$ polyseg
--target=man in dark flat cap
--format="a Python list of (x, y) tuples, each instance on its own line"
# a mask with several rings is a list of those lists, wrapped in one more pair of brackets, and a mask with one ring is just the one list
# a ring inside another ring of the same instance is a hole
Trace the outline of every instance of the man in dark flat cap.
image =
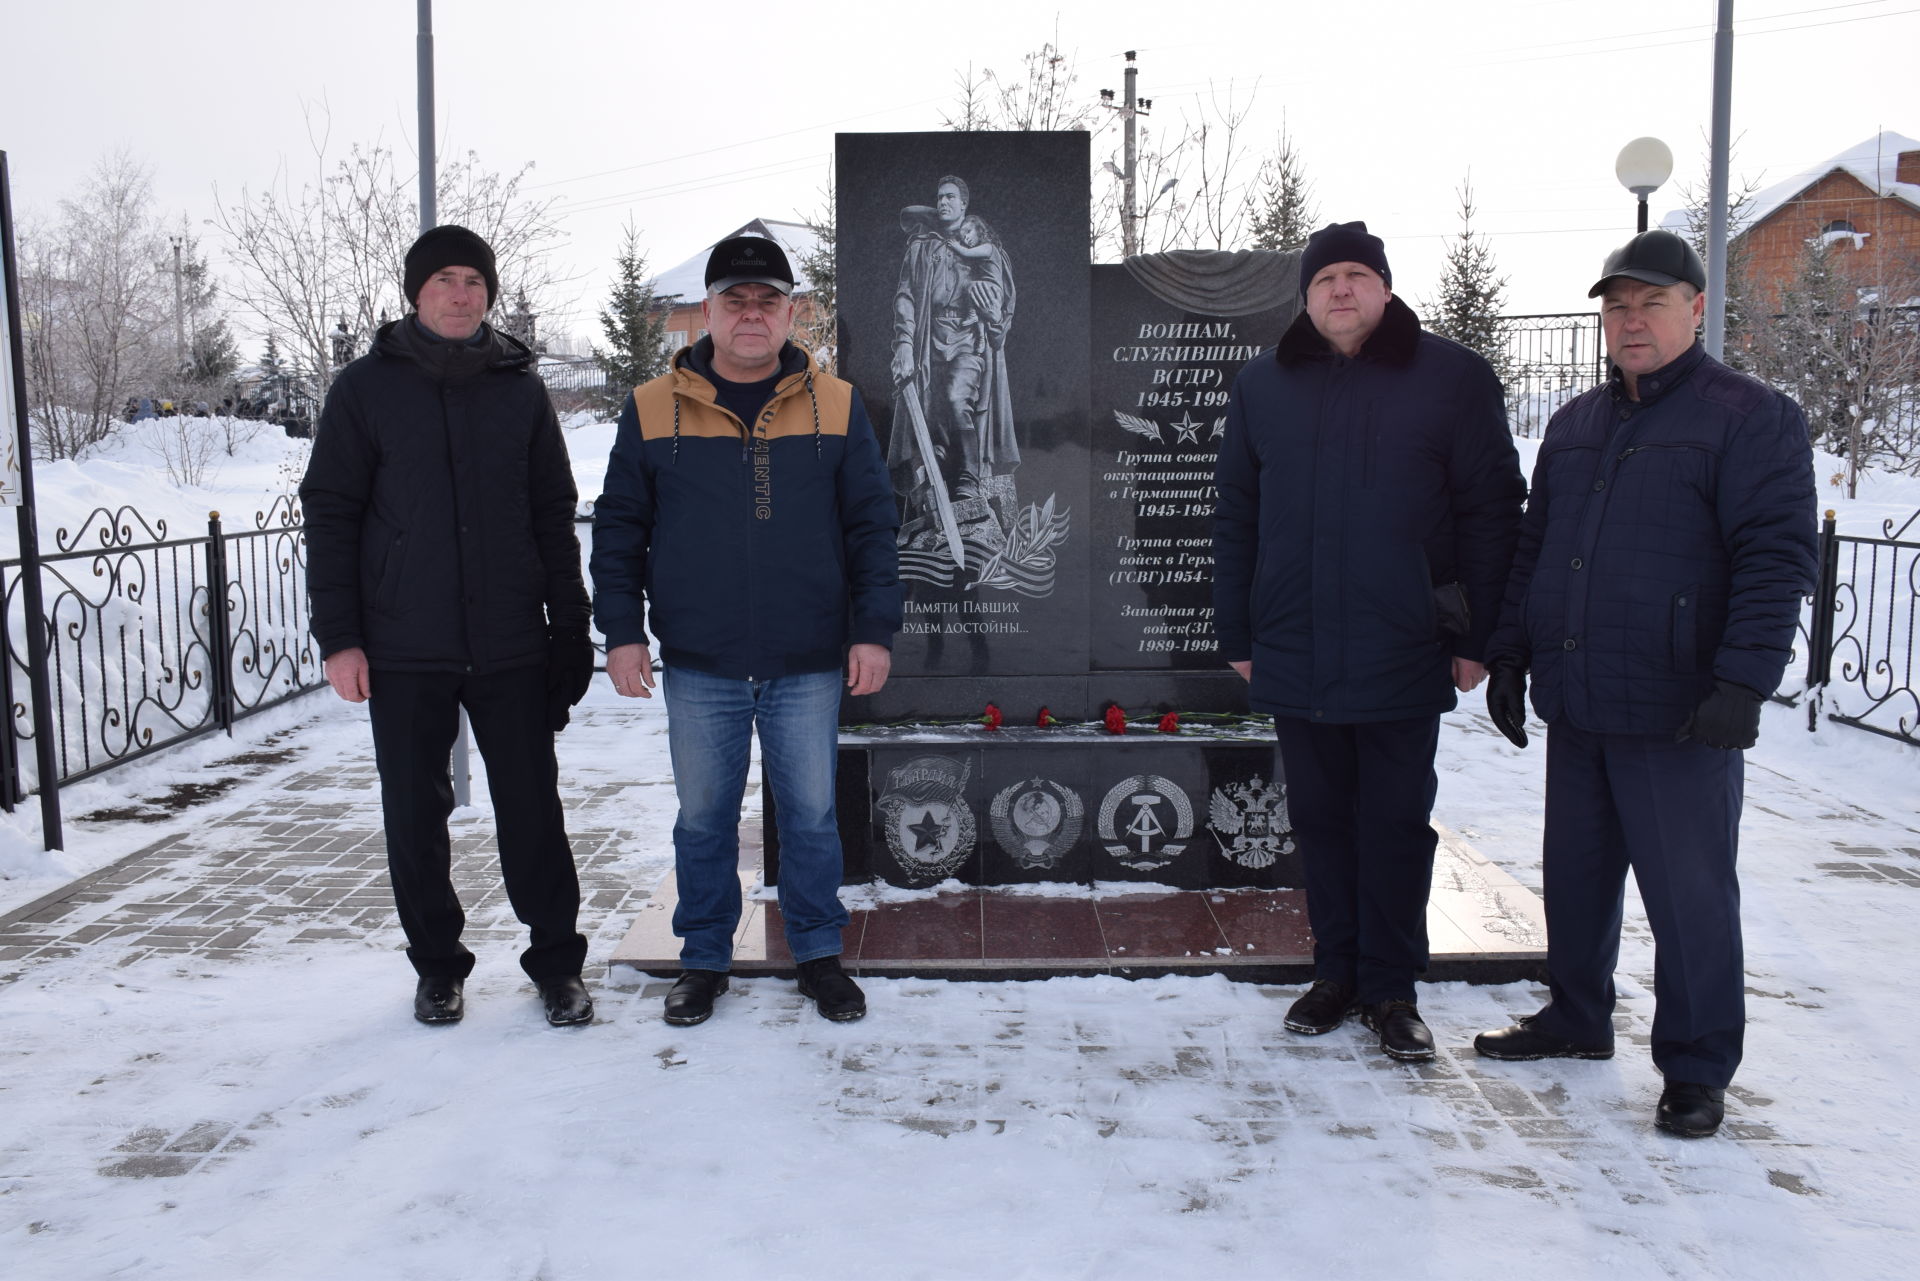
[(1706, 272), (1693, 248), (1670, 231), (1644, 232), (1610, 255), (1589, 296), (1597, 296), (1613, 369), (1609, 381), (1558, 410), (1544, 435), (1501, 622), (1488, 647), (1488, 708), (1497, 727), (1524, 748), (1526, 679), (1548, 731), (1543, 863), (1551, 999), (1540, 1012), (1475, 1039), (1477, 1052), (1492, 1059), (1611, 1058), (1615, 984), (1626, 871), (1635, 873), (1655, 942), (1654, 1062), (1664, 1078), (1655, 1125), (1686, 1138), (1715, 1134), (1724, 1116), (1724, 1090), (1741, 1060), (1745, 1015), (1736, 849), (1743, 794), (1743, 750), (1757, 742), (1762, 704), (1784, 675), (1803, 598), (1814, 589), (1816, 496), (1807, 423), (1794, 401), (1710, 357), (1694, 334), (1704, 312)]

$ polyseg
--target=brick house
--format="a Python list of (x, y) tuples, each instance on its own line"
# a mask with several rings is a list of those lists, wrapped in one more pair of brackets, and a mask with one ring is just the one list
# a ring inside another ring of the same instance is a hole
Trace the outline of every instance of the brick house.
[(1795, 176), (1755, 194), (1735, 241), (1746, 252), (1748, 268), (1760, 297), (1776, 303), (1781, 287), (1792, 280), (1808, 242), (1818, 237), (1842, 256), (1840, 266), (1861, 288), (1870, 289), (1887, 276), (1920, 279), (1920, 141), (1884, 131)]

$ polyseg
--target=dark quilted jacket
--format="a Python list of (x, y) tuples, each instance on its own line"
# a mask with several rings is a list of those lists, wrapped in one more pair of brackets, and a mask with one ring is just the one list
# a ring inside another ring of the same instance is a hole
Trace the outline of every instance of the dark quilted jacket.
[[(1234, 385), (1216, 475), (1218, 494), (1214, 534), (1216, 630), (1224, 660), (1252, 659), (1250, 701), (1255, 709), (1324, 723), (1359, 723), (1436, 715), (1455, 706), (1450, 657), (1478, 659), (1496, 618), (1513, 551), (1525, 488), (1505, 419), (1503, 389), (1485, 360), (1459, 344), (1422, 331), (1415, 313), (1395, 298), (1355, 359), (1337, 354), (1302, 313), (1274, 351), (1249, 361)], [(1446, 629), (1440, 604), (1463, 596), (1468, 607), (1460, 629)]]
[(1518, 662), (1531, 667), (1534, 706), (1543, 718), (1599, 733), (1671, 735), (1720, 678), (1768, 695), (1782, 678), (1804, 596), (1813, 590), (1816, 547), (1814, 478), (1807, 425), (1793, 400), (1713, 360), (1698, 343), (1666, 367), (1639, 380), (1640, 402), (1630, 400), (1618, 378), (1564, 406), (1547, 426), (1500, 626), (1489, 646), (1489, 662)]
[(488, 326), (475, 344), (450, 344), (429, 338), (409, 316), (380, 329), (369, 353), (345, 367), (329, 391), (301, 492), (308, 547), (312, 631), (324, 655), (363, 647), (373, 669), (487, 673), (546, 663), (548, 624), (585, 629), (589, 614), (574, 523), (577, 498), (562, 433), (528, 347)]

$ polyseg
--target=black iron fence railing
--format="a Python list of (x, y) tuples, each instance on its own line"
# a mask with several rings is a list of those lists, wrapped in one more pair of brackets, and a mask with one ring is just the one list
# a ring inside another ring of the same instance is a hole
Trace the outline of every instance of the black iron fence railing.
[[(234, 726), (235, 722), (325, 684), (307, 624), (303, 529), (296, 505), (282, 497), (269, 511), (255, 514), (252, 528), (229, 532), (214, 512), (203, 536), (170, 539), (165, 521), (150, 522), (130, 506), (96, 510), (75, 529), (56, 532), (54, 552), (39, 555), (33, 566), (20, 559), (0, 561), (0, 594), (6, 610), (5, 655), (0, 661), (0, 692), (8, 713), (0, 762), (0, 799), (9, 811), (32, 790), (56, 789), (176, 744)], [(29, 572), (38, 574), (43, 615), (28, 619), (23, 588)], [(45, 648), (41, 671), (29, 666), (28, 632), (37, 625)]]
[(1920, 541), (1903, 541), (1903, 536), (1920, 524), (1920, 511), (1896, 528), (1891, 519), (1883, 521), (1881, 538), (1838, 534), (1831, 511), (1821, 525), (1817, 586), (1804, 611), (1795, 656), (1806, 655), (1804, 675), (1775, 695), (1777, 700), (1807, 707), (1809, 730), (1816, 729), (1821, 718), (1920, 746), (1920, 686), (1916, 686), (1916, 624), (1920, 617)]
[(1506, 318), (1509, 419), (1515, 436), (1532, 437), (1542, 434), (1551, 415), (1565, 402), (1599, 384), (1607, 375), (1603, 339), (1597, 312), (1513, 316)]

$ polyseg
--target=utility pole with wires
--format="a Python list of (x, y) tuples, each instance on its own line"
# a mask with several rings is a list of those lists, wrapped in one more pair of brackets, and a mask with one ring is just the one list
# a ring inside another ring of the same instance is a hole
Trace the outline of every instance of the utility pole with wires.
[(1128, 50), (1125, 54), (1123, 101), (1116, 104), (1113, 90), (1103, 88), (1100, 92), (1102, 106), (1122, 112), (1124, 132), (1124, 170), (1116, 169), (1109, 160), (1105, 166), (1123, 181), (1123, 202), (1121, 226), (1123, 256), (1131, 257), (1139, 252), (1136, 206), (1137, 147), (1136, 117), (1150, 114), (1151, 99), (1137, 99), (1137, 80), (1136, 51)]

